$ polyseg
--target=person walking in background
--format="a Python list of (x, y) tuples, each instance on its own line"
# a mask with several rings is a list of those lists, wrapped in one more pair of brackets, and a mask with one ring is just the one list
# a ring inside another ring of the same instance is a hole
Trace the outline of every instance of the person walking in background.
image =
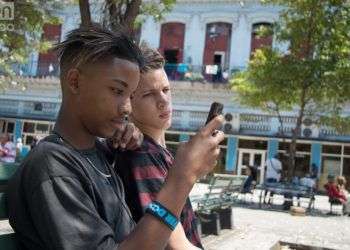
[[(280, 182), (281, 178), (282, 166), (281, 160), (280, 162), (279, 157), (277, 153), (274, 157), (271, 158), (266, 161), (265, 166), (266, 164), (266, 168), (265, 181), (267, 185), (268, 185), (272, 183), (276, 183)], [(272, 192), (271, 191), (269, 196), (268, 203), (269, 204), (273, 203), (272, 202), (273, 197), (274, 193)], [(268, 193), (269, 192), (265, 192), (264, 201), (265, 204), (265, 199)]]
[(0, 135), (0, 161), (6, 163), (13, 163), (15, 162), (16, 154), (16, 148), (15, 144), (11, 141), (10, 142), (10, 137), (8, 133), (6, 133)]
[(243, 186), (242, 194), (243, 193), (251, 193), (254, 186), (256, 185), (257, 181), (257, 168), (253, 166), (249, 166), (245, 169), (247, 170), (247, 175), (248, 177), (245, 182)]
[[(141, 49), (145, 62), (144, 66), (141, 70), (141, 76), (140, 81), (131, 101), (132, 111), (130, 118), (133, 123), (139, 128), (144, 135), (143, 143), (139, 149), (119, 152), (117, 156), (116, 169), (124, 184), (126, 193), (126, 200), (131, 210), (134, 220), (137, 222), (142, 218), (148, 205), (155, 200), (168, 175), (169, 170), (174, 166), (174, 158), (172, 153), (166, 148), (165, 141), (165, 131), (171, 126), (172, 112), (171, 94), (170, 85), (163, 67), (165, 62), (161, 54), (155, 50), (143, 45)], [(188, 197), (180, 217), (181, 222), (169, 239), (168, 247), (172, 249), (178, 249), (178, 246), (184, 246), (180, 249), (192, 249), (197, 247), (202, 248), (199, 235), (197, 231), (197, 221), (189, 199)]]
[(346, 200), (344, 200), (344, 213), (350, 216), (350, 196), (348, 190), (346, 188), (346, 180), (344, 176), (338, 176), (336, 179), (337, 188), (339, 189), (340, 193), (341, 193), (345, 196)]
[(271, 158), (266, 161), (266, 174), (265, 178), (267, 183), (273, 183), (280, 182), (281, 178), (282, 166), (281, 160), (280, 162), (279, 157), (277, 153), (275, 156)]

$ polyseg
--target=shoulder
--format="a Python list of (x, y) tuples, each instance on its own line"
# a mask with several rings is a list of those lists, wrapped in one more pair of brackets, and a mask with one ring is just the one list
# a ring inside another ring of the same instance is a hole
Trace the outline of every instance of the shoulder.
[(26, 188), (33, 189), (45, 181), (58, 177), (70, 177), (79, 179), (82, 181), (87, 181), (86, 175), (83, 169), (83, 164), (74, 152), (65, 146), (55, 143), (47, 141), (41, 141), (29, 154), (24, 160), (18, 170), (12, 181), (18, 186), (20, 182)]

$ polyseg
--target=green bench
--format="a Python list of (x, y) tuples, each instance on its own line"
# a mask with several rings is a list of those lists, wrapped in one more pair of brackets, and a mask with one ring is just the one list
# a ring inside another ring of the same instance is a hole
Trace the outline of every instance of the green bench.
[(8, 181), (16, 171), (19, 165), (19, 163), (1, 163), (0, 166), (0, 192), (5, 192), (6, 190), (7, 185)]
[(192, 201), (197, 203), (197, 209), (196, 213), (201, 225), (200, 228), (201, 233), (206, 234), (212, 234), (219, 235), (221, 229), (233, 229), (232, 212), (232, 205), (238, 200), (238, 195), (242, 189), (247, 176), (242, 176), (226, 174), (214, 174), (210, 180), (209, 185), (209, 189), (207, 193), (202, 198)]
[(198, 210), (203, 212), (212, 210), (213, 209), (221, 208), (225, 207), (232, 206), (235, 201), (237, 200), (238, 196), (242, 189), (247, 176), (243, 176), (226, 174), (214, 174), (210, 180), (209, 185), (209, 189), (207, 193), (201, 199), (194, 200), (198, 205)]
[[(7, 233), (5, 234), (1, 234), (0, 237), (0, 249), (3, 250), (16, 250), (17, 248), (16, 246), (15, 233)], [(6, 200), (6, 196), (4, 193), (0, 193), (0, 220), (4, 220), (8, 219), (7, 207)]]
[[(7, 220), (8, 218), (7, 207), (5, 191), (7, 187), (8, 181), (16, 171), (19, 165), (19, 163), (1, 163), (0, 166), (0, 220)], [(3, 250), (16, 250), (17, 248), (16, 246), (15, 233), (7, 233), (5, 234), (1, 234), (0, 237), (0, 249)]]

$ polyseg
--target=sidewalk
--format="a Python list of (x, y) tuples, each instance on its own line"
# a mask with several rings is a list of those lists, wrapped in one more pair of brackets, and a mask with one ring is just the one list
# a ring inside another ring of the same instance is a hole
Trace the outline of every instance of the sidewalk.
[(234, 226), (235, 230), (222, 230), (221, 235), (217, 236), (210, 235), (202, 238), (205, 249), (210, 250), (268, 250), (279, 240), (288, 242), (314, 246), (325, 247), (342, 250), (350, 250), (350, 218), (338, 216), (324, 217), (310, 216), (300, 217), (292, 216), (288, 213), (272, 211), (259, 210), (255, 210), (247, 208), (233, 208)]
[[(326, 215), (329, 211), (330, 207), (327, 196), (316, 196), (315, 205), (315, 212), (311, 215), (307, 215), (303, 217), (292, 216), (287, 212), (280, 209), (280, 206), (283, 202), (283, 196), (274, 196), (274, 206), (263, 205), (263, 209), (258, 209), (258, 204), (260, 192), (256, 191), (253, 195), (249, 194), (240, 198), (247, 200), (247, 204), (240, 204), (232, 208), (235, 230), (222, 230), (219, 236), (210, 235), (202, 237), (202, 241), (205, 249), (210, 250), (268, 250), (279, 241), (283, 241), (293, 243), (343, 250), (350, 250), (350, 217), (342, 216), (330, 216)], [(205, 194), (207, 190), (207, 185), (203, 184), (196, 184), (190, 195), (192, 197), (199, 197)], [(309, 204), (307, 199), (303, 199), (301, 204), (304, 208)], [(339, 213), (341, 208), (338, 206), (333, 209)], [(196, 209), (196, 203), (192, 206)]]

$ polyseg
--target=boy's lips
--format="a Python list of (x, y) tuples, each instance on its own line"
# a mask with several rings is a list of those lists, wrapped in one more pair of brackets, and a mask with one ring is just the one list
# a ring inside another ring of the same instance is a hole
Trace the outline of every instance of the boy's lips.
[(165, 119), (170, 117), (171, 113), (171, 111), (167, 111), (162, 113), (158, 116), (162, 119)]

